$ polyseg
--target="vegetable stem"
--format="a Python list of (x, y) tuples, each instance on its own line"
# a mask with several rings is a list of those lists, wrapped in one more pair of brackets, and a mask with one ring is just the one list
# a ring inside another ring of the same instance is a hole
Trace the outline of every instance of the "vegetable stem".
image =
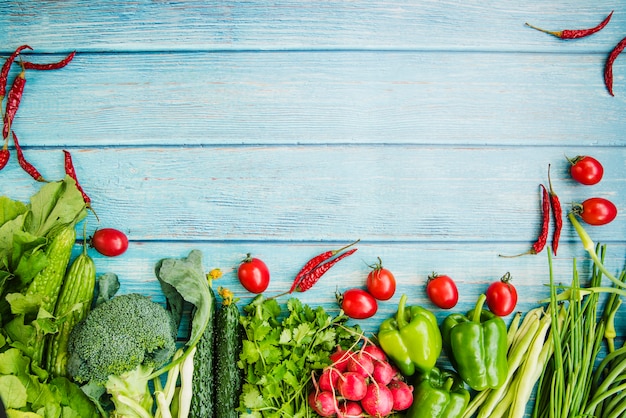
[(592, 259), (594, 263), (606, 277), (619, 287), (626, 287), (626, 284), (617, 279), (613, 274), (609, 272), (601, 261), (598, 257), (596, 253), (595, 245), (593, 241), (577, 219), (574, 213), (570, 212), (567, 216), (574, 227), (580, 238), (584, 248), (588, 253)]

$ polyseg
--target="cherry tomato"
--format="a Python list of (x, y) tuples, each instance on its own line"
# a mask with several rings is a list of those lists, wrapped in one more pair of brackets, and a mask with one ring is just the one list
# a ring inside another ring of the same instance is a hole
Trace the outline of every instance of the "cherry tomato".
[(571, 177), (578, 182), (585, 185), (594, 185), (600, 182), (603, 176), (603, 167), (601, 163), (593, 157), (587, 156), (579, 156), (569, 161), (573, 164), (570, 168)]
[(338, 295), (338, 300), (340, 303), (341, 308), (348, 317), (355, 319), (364, 319), (372, 317), (377, 312), (378, 306), (376, 299), (368, 292), (362, 289), (356, 288), (348, 290), (341, 295)]
[(429, 298), (435, 305), (443, 309), (450, 309), (456, 305), (458, 301), (458, 290), (453, 279), (446, 275), (439, 275), (434, 273), (429, 276), (426, 287), (426, 291)]
[(604, 225), (609, 223), (615, 219), (617, 215), (617, 208), (612, 202), (606, 199), (597, 197), (586, 199), (580, 206), (575, 206), (574, 211), (588, 224), (597, 226), (600, 225)]
[(104, 228), (96, 230), (89, 240), (89, 245), (97, 250), (100, 254), (111, 257), (118, 256), (124, 253), (128, 247), (128, 237), (122, 232), (113, 228)]
[(381, 259), (378, 257), (378, 263), (373, 266), (367, 277), (366, 284), (367, 289), (373, 297), (379, 300), (389, 300), (394, 295), (396, 288), (396, 281), (394, 276), (391, 271), (383, 267)]
[(261, 293), (267, 289), (270, 281), (270, 273), (268, 267), (261, 259), (251, 257), (249, 253), (246, 258), (242, 262), (238, 268), (237, 272), (240, 283), (249, 291), (253, 293)]
[(516, 288), (510, 283), (511, 278), (510, 273), (506, 273), (500, 280), (491, 284), (488, 288), (485, 295), (486, 297), (486, 303), (489, 308), (495, 315), (502, 316), (507, 316), (514, 310), (518, 299)]

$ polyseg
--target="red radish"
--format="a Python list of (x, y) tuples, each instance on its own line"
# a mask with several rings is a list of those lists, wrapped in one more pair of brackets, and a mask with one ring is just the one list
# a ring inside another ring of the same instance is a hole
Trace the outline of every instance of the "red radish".
[(412, 405), (413, 401), (413, 387), (398, 379), (394, 379), (388, 386), (392, 394), (393, 398), (393, 409), (396, 411), (401, 411), (407, 409)]
[(372, 375), (375, 381), (382, 385), (388, 385), (394, 378), (397, 374), (393, 367), (386, 361), (375, 361), (374, 368)]
[(342, 401), (339, 406), (338, 418), (351, 418), (362, 417), (362, 413), (363, 411), (359, 403), (354, 401)]
[(338, 371), (342, 373), (347, 371), (348, 363), (349, 359), (352, 357), (352, 353), (347, 350), (343, 350), (339, 345), (335, 351), (330, 355), (330, 359), (332, 362), (333, 367), (335, 367)]
[(316, 413), (323, 417), (329, 417), (333, 416), (336, 412), (336, 399), (334, 393), (327, 391), (323, 391), (319, 392), (311, 392), (308, 399), (311, 407)]
[(379, 347), (375, 345), (371, 344), (368, 345), (362, 349), (362, 351), (370, 355), (373, 359), (381, 361), (385, 361), (387, 360), (385, 352)]
[(372, 358), (366, 354), (360, 353), (350, 357), (348, 364), (348, 371), (356, 372), (360, 374), (365, 377), (369, 376), (373, 373), (374, 369), (374, 362)]
[(326, 391), (330, 391), (330, 392), (334, 391), (337, 387), (338, 380), (341, 375), (339, 371), (332, 367), (326, 367), (323, 371), (319, 378), (318, 384), (320, 389)]
[(364, 376), (358, 373), (354, 372), (346, 372), (338, 382), (338, 390), (342, 397), (348, 400), (357, 401), (361, 400), (365, 396), (367, 389), (367, 384)]
[(367, 414), (377, 417), (384, 417), (388, 415), (392, 412), (394, 403), (393, 396), (389, 388), (385, 386), (374, 383), (370, 383), (367, 387), (366, 395), (361, 401), (361, 405)]

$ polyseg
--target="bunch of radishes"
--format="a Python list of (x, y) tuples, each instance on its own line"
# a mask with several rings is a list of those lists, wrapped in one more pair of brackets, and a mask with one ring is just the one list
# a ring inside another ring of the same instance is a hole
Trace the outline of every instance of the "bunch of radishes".
[(332, 364), (324, 368), (320, 374), (313, 377), (314, 388), (309, 395), (309, 403), (314, 411), (325, 418), (335, 416), (342, 418), (362, 417), (366, 416), (385, 417), (396, 411), (401, 411), (409, 408), (413, 401), (413, 387), (404, 382), (397, 368), (390, 363), (382, 349), (375, 345), (370, 340), (366, 340), (361, 348), (354, 350), (343, 350), (339, 347), (331, 356)]

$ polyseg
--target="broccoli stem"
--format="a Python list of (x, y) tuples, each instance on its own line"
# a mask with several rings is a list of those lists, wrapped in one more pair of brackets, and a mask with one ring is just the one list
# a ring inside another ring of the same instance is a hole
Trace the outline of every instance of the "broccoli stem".
[(140, 365), (135, 369), (118, 376), (116, 375), (111, 375), (105, 385), (107, 392), (111, 395), (111, 399), (115, 406), (115, 412), (116, 416), (131, 418), (152, 418), (152, 414), (153, 398), (148, 387), (149, 378), (153, 369), (150, 367)]

